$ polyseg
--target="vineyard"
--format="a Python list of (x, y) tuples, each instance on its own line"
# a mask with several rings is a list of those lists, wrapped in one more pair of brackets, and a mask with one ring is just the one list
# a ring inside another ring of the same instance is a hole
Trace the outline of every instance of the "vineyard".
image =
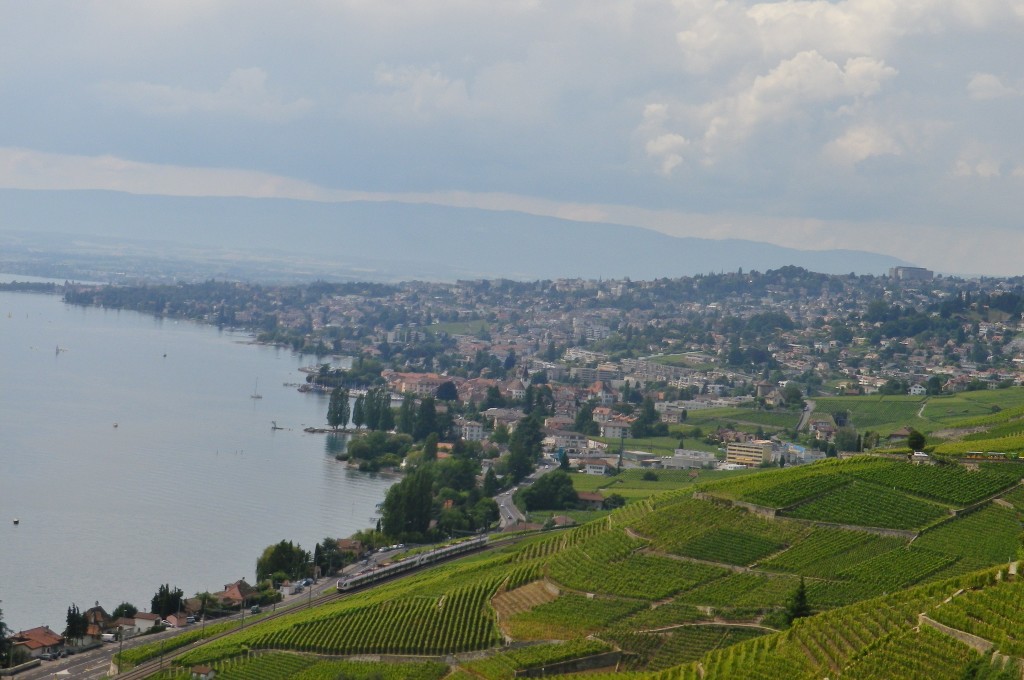
[[(625, 679), (874, 677), (886, 667), (934, 673), (934, 678), (953, 677), (981, 656), (932, 632), (912, 632), (921, 611), (948, 625), (994, 640), (1001, 650), (1024, 656), (1024, 590), (1018, 582), (994, 584), (991, 567), (1019, 554), (1024, 488), (1006, 466), (984, 465), (976, 472), (953, 466), (921, 467), (887, 459), (862, 457), (697, 483), (706, 500), (691, 497), (694, 485), (667, 490), (576, 528), (523, 539), (520, 543), (409, 574), (404, 578), (275, 619), (257, 620), (236, 634), (190, 650), (175, 665), (215, 664), (221, 678), (371, 678), (343, 659), (323, 660), (324, 656), (395, 654), (436, 657), (469, 651), (491, 656), (465, 661), (450, 674), (454, 680), (506, 680), (520, 671), (607, 650), (610, 643), (627, 652)], [(787, 516), (870, 527), (924, 529), (917, 538), (881, 536), (867, 531), (819, 526), (782, 517), (768, 518), (731, 505), (733, 499), (780, 505)], [(786, 628), (782, 613), (803, 578), (814, 615)], [(399, 665), (372, 665), (385, 680), (438, 680), (448, 667), (438, 664), (397, 676)], [(949, 510), (1005, 490), (1003, 498), (955, 518)], [(501, 651), (502, 633), (516, 643), (543, 640), (546, 644)], [(138, 660), (154, 654), (152, 645), (129, 652)], [(921, 654), (943, 660), (932, 669)], [(969, 590), (942, 605), (942, 601), (964, 587)], [(500, 632), (495, 609), (502, 611)]]
[(936, 453), (957, 456), (962, 455), (975, 451), (986, 453), (990, 452), (1009, 453), (1019, 453), (1024, 452), (1024, 433), (1017, 433), (1000, 437), (950, 441), (939, 444), (934, 449)]
[(1024, 581), (1010, 583), (962, 594), (932, 610), (929, 614), (934, 620), (993, 642), (1001, 653), (1024, 658)]
[(792, 517), (840, 524), (909, 530), (923, 528), (948, 515), (946, 508), (927, 501), (910, 498), (897, 491), (860, 482), (856, 482), (785, 513)]
[(879, 431), (894, 430), (909, 423), (917, 424), (920, 420), (916, 416), (923, 400), (921, 397), (894, 396), (867, 396), (863, 397), (815, 398), (815, 410), (835, 415), (849, 412), (852, 423), (859, 430), (871, 429)]
[(647, 543), (630, 537), (620, 529), (612, 529), (580, 541), (577, 545), (553, 556), (547, 564), (547, 576), (561, 585), (578, 591), (607, 594), (648, 600), (661, 598), (723, 574), (723, 570), (710, 566), (676, 560), (656, 555), (637, 553)]
[[(216, 677), (223, 680), (336, 680), (343, 677), (347, 680), (441, 680), (449, 671), (445, 664), (433, 662), (395, 664), (381, 664), (351, 661), (319, 661), (315, 658), (285, 653), (270, 653), (247, 657), (242, 657), (213, 664), (213, 668), (217, 673)], [(158, 680), (180, 679), (193, 677), (186, 668), (178, 668), (152, 677)]]
[(505, 627), (513, 637), (520, 640), (546, 640), (582, 637), (596, 633), (614, 623), (646, 608), (646, 604), (638, 601), (615, 598), (590, 598), (566, 592), (556, 600), (510, 618)]
[(907, 544), (905, 539), (883, 537), (859, 531), (821, 528), (812, 533), (808, 538), (769, 560), (760, 564), (761, 568), (818, 577), (828, 577), (843, 569)]
[(958, 465), (927, 466), (914, 466), (899, 462), (890, 462), (886, 465), (852, 472), (853, 477), (902, 490), (916, 495), (957, 506), (965, 506), (983, 499), (1018, 483), (1018, 475), (1011, 472), (988, 470), (973, 471)]
[(715, 625), (696, 625), (680, 627), (669, 631), (657, 633), (635, 633), (619, 630), (610, 631), (603, 635), (622, 649), (638, 656), (634, 665), (652, 671), (662, 670), (699, 659), (709, 652), (765, 635), (767, 631), (758, 628)]
[(342, 615), (300, 624), (290, 628), (255, 637), (251, 642), (252, 648), (275, 649), (291, 649), (309, 652), (335, 654), (359, 654), (392, 653), (423, 655), (449, 653), (484, 648), (497, 643), (499, 636), (488, 603), (498, 584), (491, 582), (458, 589), (440, 598), (420, 597), (399, 599), (383, 605), (355, 610)]
[[(704, 559), (704, 548), (714, 541), (714, 536), (722, 532), (749, 537), (760, 544), (756, 552), (760, 554), (767, 550), (769, 544), (780, 546), (794, 543), (810, 533), (812, 529), (793, 523), (768, 521), (754, 516), (742, 509), (723, 506), (713, 503), (677, 496), (670, 500), (656, 503), (656, 509), (633, 524), (633, 528), (640, 534), (651, 540), (654, 547), (669, 553)], [(736, 564), (746, 564), (748, 549), (740, 547), (736, 554), (720, 561)]]
[(516, 671), (543, 667), (547, 665), (594, 655), (609, 651), (613, 648), (599, 640), (577, 639), (558, 644), (550, 644), (530, 646), (511, 651), (499, 653), (485, 659), (466, 662), (461, 665), (475, 675), (486, 680), (509, 680), (514, 677)]
[(924, 533), (914, 541), (914, 547), (952, 555), (958, 558), (956, 570), (961, 573), (973, 571), (1015, 558), (1020, 548), (1020, 538), (1021, 526), (1013, 510), (995, 505), (991, 505)]

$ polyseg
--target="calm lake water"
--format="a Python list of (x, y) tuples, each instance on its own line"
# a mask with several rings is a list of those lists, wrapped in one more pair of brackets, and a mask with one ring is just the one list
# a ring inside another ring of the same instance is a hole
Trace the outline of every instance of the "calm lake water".
[[(267, 545), (287, 538), (310, 550), (325, 536), (343, 537), (367, 526), (394, 478), (350, 471), (327, 451), (325, 436), (303, 433), (303, 426), (325, 424), (327, 396), (301, 393), (283, 383), (300, 383), (304, 378), (298, 367), (315, 363), (315, 358), (251, 344), (247, 335), (129, 312), (68, 306), (57, 296), (0, 292), (0, 604), (6, 624), (16, 631), (40, 625), (63, 631), (67, 607), (75, 602), (83, 611), (98, 601), (109, 611), (125, 600), (147, 612), (152, 596), (163, 582), (180, 587), (188, 596), (203, 590), (215, 591), (238, 578), (254, 579), (256, 558)], [(286, 429), (272, 431), (271, 420)], [(257, 387), (262, 399), (251, 398)]]

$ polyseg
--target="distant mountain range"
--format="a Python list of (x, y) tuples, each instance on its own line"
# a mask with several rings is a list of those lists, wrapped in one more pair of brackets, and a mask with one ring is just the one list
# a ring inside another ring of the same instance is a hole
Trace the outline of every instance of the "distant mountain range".
[(68, 240), (98, 238), (109, 244), (158, 242), (172, 248), (202, 250), (205, 257), (242, 258), (252, 262), (301, 261), (305, 270), (331, 278), (359, 278), (367, 280), (509, 278), (524, 280), (559, 278), (621, 278), (648, 279), (737, 270), (769, 270), (792, 264), (823, 273), (881, 274), (893, 266), (909, 264), (897, 258), (865, 251), (843, 250), (805, 251), (752, 241), (679, 238), (636, 227), (564, 220), (518, 213), (418, 204), (362, 202), (350, 203), (320, 203), (278, 199), (215, 198), (145, 196), (95, 191), (68, 192), (0, 190), (0, 231), (60, 235), (53, 247), (69, 249)]

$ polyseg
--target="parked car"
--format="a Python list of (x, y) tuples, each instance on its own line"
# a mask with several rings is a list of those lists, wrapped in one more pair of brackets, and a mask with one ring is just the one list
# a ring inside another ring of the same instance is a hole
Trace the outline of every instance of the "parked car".
[(250, 609), (250, 613), (253, 614), (257, 614), (261, 613), (261, 609), (260, 605), (253, 605)]

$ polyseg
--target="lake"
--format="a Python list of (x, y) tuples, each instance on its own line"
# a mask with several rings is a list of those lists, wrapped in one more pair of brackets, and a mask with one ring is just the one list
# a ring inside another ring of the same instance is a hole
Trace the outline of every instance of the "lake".
[(6, 624), (15, 631), (45, 624), (59, 632), (64, 628), (67, 608), (74, 602), (83, 611), (98, 601), (109, 612), (126, 600), (145, 612), (161, 583), (179, 587), (189, 596), (204, 590), (215, 591), (242, 577), (253, 583), (256, 559), (266, 546), (287, 538), (310, 550), (324, 537), (344, 537), (369, 526), (376, 507), (395, 478), (350, 470), (327, 450), (325, 435), (303, 433), (303, 426), (326, 424), (327, 395), (298, 392), (292, 384), (305, 380), (299, 368), (317, 359), (251, 343), (250, 336), (193, 323), (127, 312), (65, 305), (58, 296), (0, 292), (0, 555), (0, 604)]

